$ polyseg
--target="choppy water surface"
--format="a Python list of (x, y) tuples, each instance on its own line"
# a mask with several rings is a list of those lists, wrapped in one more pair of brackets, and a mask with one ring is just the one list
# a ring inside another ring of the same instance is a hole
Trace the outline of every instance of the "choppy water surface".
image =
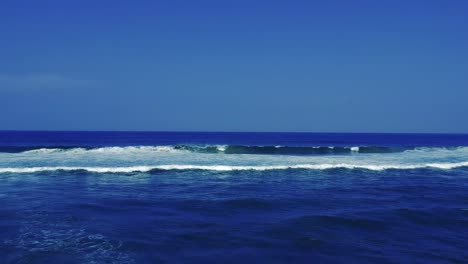
[(145, 133), (111, 132), (0, 132), (0, 263), (138, 263), (183, 262), (213, 263), (262, 262), (392, 263), (410, 262), (427, 263), (462, 263), (468, 259), (468, 193), (468, 136), (464, 135), (253, 133)]

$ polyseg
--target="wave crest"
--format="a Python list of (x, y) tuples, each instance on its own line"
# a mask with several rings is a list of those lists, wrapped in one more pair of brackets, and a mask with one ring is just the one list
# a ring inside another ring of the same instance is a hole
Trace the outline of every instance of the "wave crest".
[(76, 147), (59, 147), (61, 146), (53, 147), (46, 146), (42, 147), (0, 147), (0, 152), (9, 153), (36, 154), (49, 154), (66, 153), (81, 154), (106, 153), (110, 154), (117, 153), (135, 152), (154, 153), (160, 152), (169, 153), (210, 153), (233, 154), (293, 155), (316, 155), (339, 154), (366, 153), (388, 153), (401, 152), (414, 149), (413, 147), (398, 147), (376, 146), (355, 146), (351, 147), (339, 146), (258, 146), (236, 145), (185, 145), (180, 145), (144, 146), (119, 146), (97, 147), (84, 147), (80, 146)]
[(313, 170), (346, 169), (361, 169), (378, 171), (394, 169), (401, 170), (422, 169), (426, 168), (433, 169), (441, 169), (445, 170), (463, 167), (468, 167), (468, 161), (464, 162), (450, 163), (435, 163), (419, 164), (397, 165), (389, 164), (377, 165), (367, 164), (369, 165), (351, 164), (307, 164), (287, 165), (265, 166), (241, 166), (219, 165), (166, 165), (144, 166), (114, 167), (78, 167), (68, 166), (46, 167), (20, 167), (16, 168), (12, 167), (8, 168), (0, 168), (0, 173), (29, 173), (53, 171), (78, 171), (82, 170), (90, 172), (101, 173), (119, 173), (142, 172), (147, 172), (155, 170), (196, 170), (219, 171), (244, 171), (248, 170), (257, 171), (282, 170), (292, 169)]
[(109, 147), (87, 148), (83, 147), (71, 148), (40, 148), (28, 150), (20, 153), (27, 154), (50, 154), (59, 153), (80, 154), (84, 154), (88, 153), (93, 154), (106, 153), (110, 154), (114, 153), (116, 154), (121, 153), (144, 152), (161, 152), (174, 153), (181, 152), (171, 146), (135, 146), (121, 147), (115, 146), (113, 147)]

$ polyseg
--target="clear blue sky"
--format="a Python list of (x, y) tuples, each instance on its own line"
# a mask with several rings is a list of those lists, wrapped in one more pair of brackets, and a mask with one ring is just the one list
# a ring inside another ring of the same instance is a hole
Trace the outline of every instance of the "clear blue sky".
[(468, 1), (413, 1), (409, 0), (355, 1), (257, 1), (249, 0), (177, 1), (86, 1), (43, 1), (1, 0), (0, 5), (0, 129), (65, 130), (157, 130), (365, 132), (468, 132)]

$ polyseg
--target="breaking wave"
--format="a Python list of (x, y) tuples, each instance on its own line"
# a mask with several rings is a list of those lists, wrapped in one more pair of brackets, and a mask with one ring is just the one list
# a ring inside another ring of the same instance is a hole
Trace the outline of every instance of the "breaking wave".
[(98, 147), (84, 147), (80, 146), (76, 147), (64, 146), (51, 147), (49, 146), (0, 146), (0, 153), (44, 154), (63, 153), (74, 153), (78, 154), (95, 153), (143, 153), (203, 153), (236, 154), (283, 155), (324, 155), (345, 154), (368, 153), (396, 153), (415, 150), (420, 151), (445, 150), (458, 150), (463, 149), (468, 150), (468, 147), (400, 147), (378, 146), (314, 146), (258, 146), (236, 145), (169, 145), (165, 146), (120, 146)]
[(378, 171), (394, 169), (399, 170), (424, 169), (425, 168), (446, 170), (463, 167), (468, 167), (468, 161), (464, 162), (446, 163), (404, 164), (406, 165), (388, 164), (316, 164), (279, 165), (275, 166), (241, 166), (219, 165), (167, 165), (145, 166), (113, 167), (82, 167), (78, 166), (36, 167), (0, 168), (0, 173), (26, 173), (58, 171), (85, 171), (99, 173), (120, 173), (143, 172), (148, 172), (156, 170), (196, 170), (219, 171), (258, 171), (281, 170), (295, 169), (306, 170), (318, 170), (341, 169), (360, 169)]
[(95, 154), (104, 153), (102, 154), (123, 153), (151, 152), (159, 152), (174, 153), (181, 152), (171, 146), (136, 146), (120, 147), (114, 146), (112, 147), (106, 147), (88, 148), (84, 147), (68, 148), (35, 148), (24, 151), (19, 153), (30, 154), (45, 154), (62, 153), (66, 153), (87, 154), (85, 153)]

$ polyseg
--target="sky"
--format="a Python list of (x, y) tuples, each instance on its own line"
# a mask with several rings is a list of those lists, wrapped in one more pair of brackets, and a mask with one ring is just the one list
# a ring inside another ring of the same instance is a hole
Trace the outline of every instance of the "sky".
[(151, 1), (65, 0), (1, 0), (0, 5), (0, 130), (81, 130), (172, 131), (286, 131), (309, 132), (389, 132), (468, 133), (468, 1), (394, 0), (318, 1), (186, 0)]

